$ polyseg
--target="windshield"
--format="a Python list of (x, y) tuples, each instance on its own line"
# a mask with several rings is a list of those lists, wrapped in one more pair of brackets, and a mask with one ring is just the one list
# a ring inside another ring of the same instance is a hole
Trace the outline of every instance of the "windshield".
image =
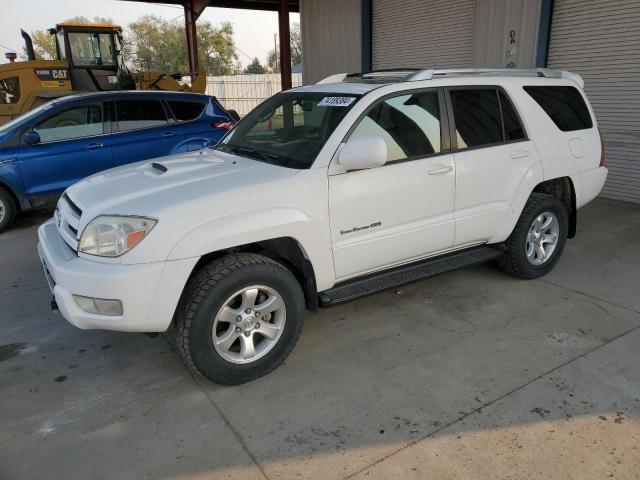
[(116, 64), (114, 48), (111, 33), (87, 33), (71, 32), (68, 35), (72, 59), (74, 65), (99, 65), (112, 66)]
[(251, 111), (222, 141), (216, 148), (286, 167), (301, 169), (310, 168), (324, 144), (340, 122), (357, 101), (359, 97), (354, 95), (302, 92), (293, 91), (278, 94), (270, 98)]

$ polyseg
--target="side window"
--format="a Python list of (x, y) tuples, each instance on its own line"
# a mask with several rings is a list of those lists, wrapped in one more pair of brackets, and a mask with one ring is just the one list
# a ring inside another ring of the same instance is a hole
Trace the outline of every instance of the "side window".
[(0, 104), (14, 104), (18, 102), (20, 98), (20, 86), (18, 77), (11, 77), (0, 80)]
[(453, 106), (458, 148), (461, 149), (495, 144), (503, 142), (503, 134), (500, 107), (498, 99), (497, 90), (492, 88), (474, 89), (452, 90), (450, 93)]
[(41, 143), (44, 143), (99, 135), (103, 133), (103, 117), (101, 104), (90, 104), (68, 109), (53, 115), (36, 126), (34, 130), (39, 134)]
[(180, 101), (169, 101), (167, 102), (173, 113), (175, 117), (178, 122), (185, 121), (189, 121), (198, 118), (204, 109), (205, 104), (200, 102)]
[(506, 142), (525, 139), (525, 133), (515, 109), (510, 100), (502, 90), (498, 90), (498, 94), (502, 113), (502, 117), (504, 128), (504, 139)]
[(589, 111), (580, 92), (576, 88), (569, 86), (524, 86), (524, 90), (539, 104), (560, 130), (565, 131), (571, 131), (591, 128), (593, 125)]
[(384, 139), (387, 145), (387, 162), (393, 162), (432, 154), (441, 152), (441, 136), (440, 113), (438, 93), (434, 91), (407, 94), (390, 98), (379, 103), (364, 117), (353, 131), (350, 138), (355, 138), (365, 136), (375, 136)]
[(155, 100), (126, 100), (126, 101), (116, 101), (117, 122), (119, 131), (125, 131), (160, 126), (168, 123), (165, 111), (161, 103)]

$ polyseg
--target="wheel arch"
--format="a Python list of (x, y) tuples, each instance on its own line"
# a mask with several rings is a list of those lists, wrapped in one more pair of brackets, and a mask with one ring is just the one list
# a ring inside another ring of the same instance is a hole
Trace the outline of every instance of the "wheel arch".
[(12, 186), (2, 179), (0, 177), (0, 188), (6, 191), (13, 199), (19, 212), (20, 211), (30, 208), (29, 207), (28, 201), (23, 197), (18, 194)]
[(318, 295), (315, 271), (306, 251), (297, 239), (290, 237), (277, 237), (226, 248), (208, 253), (200, 257), (186, 283), (205, 265), (216, 259), (229, 254), (243, 252), (260, 254), (281, 264), (291, 271), (298, 281), (304, 293), (306, 309), (315, 312), (318, 308)]
[(565, 177), (560, 177), (543, 181), (536, 185), (532, 192), (544, 193), (552, 196), (558, 199), (566, 206), (569, 218), (568, 238), (574, 238), (577, 230), (577, 217), (576, 196), (575, 187), (571, 178), (567, 176)]

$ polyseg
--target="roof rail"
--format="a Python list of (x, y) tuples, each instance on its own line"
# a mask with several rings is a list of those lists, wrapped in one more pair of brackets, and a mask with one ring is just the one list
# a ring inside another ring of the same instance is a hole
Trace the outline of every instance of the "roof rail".
[(379, 80), (387, 78), (399, 81), (415, 81), (428, 80), (451, 76), (501, 76), (524, 77), (564, 78), (572, 80), (582, 88), (584, 88), (584, 82), (581, 76), (567, 71), (557, 70), (545, 68), (525, 69), (505, 68), (472, 68), (450, 69), (409, 69), (399, 68), (397, 69), (381, 70), (362, 73), (344, 73), (333, 75), (322, 80), (317, 83), (334, 83), (346, 81), (350, 79), (357, 78), (364, 80)]

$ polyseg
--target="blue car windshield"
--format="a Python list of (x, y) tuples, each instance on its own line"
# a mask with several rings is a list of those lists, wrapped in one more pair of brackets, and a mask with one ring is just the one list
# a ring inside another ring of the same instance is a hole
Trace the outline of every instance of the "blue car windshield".
[(291, 91), (278, 94), (268, 99), (253, 110), (232, 129), (216, 147), (220, 150), (291, 168), (302, 169), (309, 169), (328, 138), (360, 97), (355, 95)]

